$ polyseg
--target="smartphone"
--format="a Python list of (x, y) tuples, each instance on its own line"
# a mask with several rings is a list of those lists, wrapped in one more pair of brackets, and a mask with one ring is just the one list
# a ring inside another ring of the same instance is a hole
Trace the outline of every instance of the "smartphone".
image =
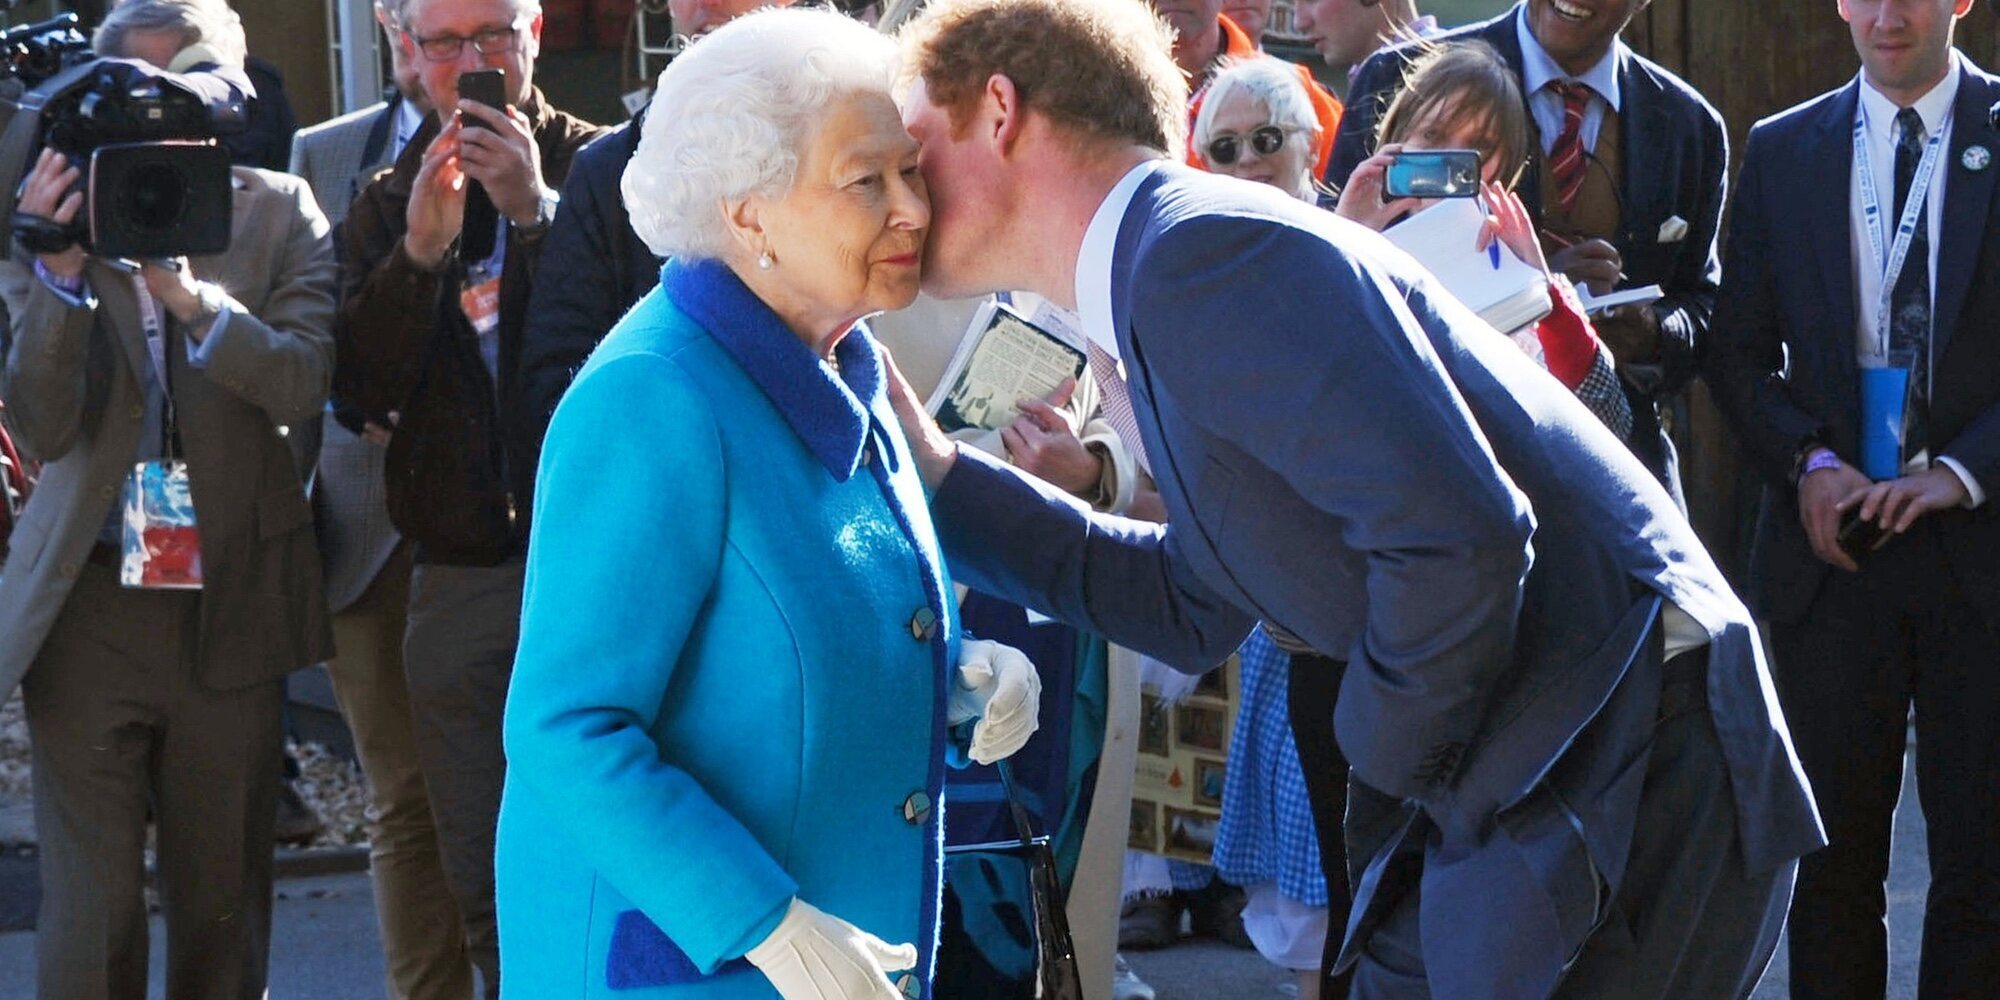
[(1846, 512), (1837, 534), (1837, 543), (1848, 556), (1859, 563), (1870, 553), (1882, 547), (1888, 540), (1890, 532), (1875, 521), (1861, 518), (1856, 507)]
[(1394, 155), (1386, 171), (1384, 190), (1389, 198), (1452, 198), (1477, 196), (1480, 185), (1480, 154), (1475, 150), (1426, 150), (1422, 151), (1402, 151)]
[[(509, 104), (506, 94), (506, 74), (503, 68), (490, 68), (461, 73), (457, 80), (457, 90), (459, 98), (472, 100), (503, 111)], [(487, 127), (483, 121), (471, 115), (465, 115), (462, 120), (465, 127)]]

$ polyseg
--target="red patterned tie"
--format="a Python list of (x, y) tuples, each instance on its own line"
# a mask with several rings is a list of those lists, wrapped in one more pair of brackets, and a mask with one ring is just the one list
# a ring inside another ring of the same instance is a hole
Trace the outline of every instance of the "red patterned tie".
[(1552, 79), (1548, 84), (1563, 100), (1563, 127), (1549, 153), (1551, 168), (1556, 184), (1559, 203), (1566, 213), (1573, 209), (1587, 172), (1587, 158), (1583, 148), (1581, 135), (1586, 109), (1594, 92), (1587, 84)]

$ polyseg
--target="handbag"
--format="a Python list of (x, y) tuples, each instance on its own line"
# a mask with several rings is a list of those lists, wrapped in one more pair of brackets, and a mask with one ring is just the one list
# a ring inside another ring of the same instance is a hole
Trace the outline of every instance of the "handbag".
[(996, 763), (1019, 840), (945, 848), (945, 876), (933, 996), (953, 1000), (1083, 1000), (1083, 991), (1054, 858), (1047, 836), (1036, 836), (1016, 791), (1011, 768), (1006, 760)]

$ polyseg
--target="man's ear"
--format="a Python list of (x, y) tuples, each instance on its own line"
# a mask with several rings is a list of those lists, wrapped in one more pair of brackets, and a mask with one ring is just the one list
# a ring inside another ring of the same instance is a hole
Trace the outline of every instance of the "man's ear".
[(1015, 82), (1003, 74), (994, 74), (988, 79), (982, 98), (982, 125), (990, 130), (991, 136), (997, 148), (1004, 152), (1010, 151), (1025, 127), (1026, 109), (1022, 103)]

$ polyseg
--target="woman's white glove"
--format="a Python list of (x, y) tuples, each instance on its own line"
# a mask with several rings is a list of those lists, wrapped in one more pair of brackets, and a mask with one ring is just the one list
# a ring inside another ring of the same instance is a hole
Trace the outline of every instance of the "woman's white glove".
[(954, 726), (976, 718), (968, 754), (977, 763), (989, 764), (1009, 756), (1021, 748), (1039, 727), (1040, 678), (1033, 664), (1017, 649), (994, 641), (961, 639), (956, 681), (948, 700), (947, 724)]
[(775, 931), (744, 956), (764, 974), (784, 1000), (903, 1000), (903, 995), (891, 982), (887, 973), (913, 968), (918, 960), (917, 948), (910, 944), (892, 945), (795, 897)]

